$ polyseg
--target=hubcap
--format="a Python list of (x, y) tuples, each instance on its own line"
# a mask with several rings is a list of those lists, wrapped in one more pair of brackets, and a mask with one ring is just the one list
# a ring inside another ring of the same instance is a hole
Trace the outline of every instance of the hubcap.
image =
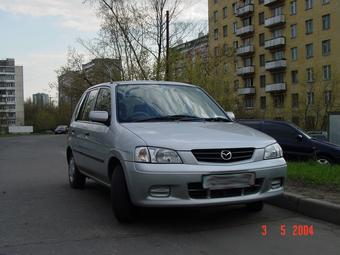
[(75, 164), (73, 158), (71, 158), (69, 164), (69, 178), (70, 182), (73, 182), (74, 178), (75, 170)]
[(329, 161), (327, 159), (323, 158), (320, 158), (316, 161), (320, 164), (325, 165), (329, 164)]

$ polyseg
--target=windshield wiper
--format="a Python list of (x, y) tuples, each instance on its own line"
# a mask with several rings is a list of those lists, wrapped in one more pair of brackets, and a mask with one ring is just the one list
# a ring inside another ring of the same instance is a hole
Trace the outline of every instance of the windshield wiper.
[(211, 118), (204, 118), (205, 121), (216, 122), (228, 122), (232, 121), (228, 119), (223, 117), (215, 117)]
[(160, 116), (149, 118), (137, 120), (134, 122), (144, 122), (161, 121), (186, 121), (199, 120), (203, 121), (206, 119), (195, 116), (187, 115), (168, 115), (166, 116)]

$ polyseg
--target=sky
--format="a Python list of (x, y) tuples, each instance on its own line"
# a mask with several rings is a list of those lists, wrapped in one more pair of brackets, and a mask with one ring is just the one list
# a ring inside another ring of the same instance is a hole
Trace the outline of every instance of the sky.
[[(80, 38), (85, 40), (94, 38), (99, 30), (100, 24), (100, 20), (96, 15), (95, 10), (87, 4), (83, 4), (83, 0), (0, 0), (0, 29), (1, 33), (0, 48), (0, 59), (15, 58), (16, 64), (24, 66), (24, 95), (25, 99), (31, 97), (33, 93), (48, 93), (53, 99), (57, 99), (57, 93), (55, 89), (50, 89), (49, 83), (57, 83), (57, 76), (55, 72), (59, 67), (66, 64), (67, 58), (66, 58), (69, 47), (78, 49), (81, 53), (85, 50), (77, 43), (77, 39)], [(179, 18), (197, 21), (207, 20), (208, 13), (207, 0), (182, 0), (188, 5), (181, 14)]]

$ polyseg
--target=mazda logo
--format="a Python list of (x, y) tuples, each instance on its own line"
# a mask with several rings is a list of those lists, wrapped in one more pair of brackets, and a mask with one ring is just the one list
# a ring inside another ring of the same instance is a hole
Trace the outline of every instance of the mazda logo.
[(232, 152), (228, 150), (222, 150), (221, 153), (221, 158), (226, 161), (227, 161), (231, 160), (232, 156)]

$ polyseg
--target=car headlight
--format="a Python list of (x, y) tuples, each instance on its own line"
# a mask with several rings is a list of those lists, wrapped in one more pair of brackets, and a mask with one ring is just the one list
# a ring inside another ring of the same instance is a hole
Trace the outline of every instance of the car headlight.
[(283, 157), (283, 152), (281, 146), (277, 143), (270, 145), (266, 147), (265, 146), (264, 155), (264, 159), (272, 159), (279, 158)]
[(181, 158), (179, 156), (176, 151), (168, 149), (163, 148), (151, 147), (137, 147), (135, 151), (135, 161), (138, 162), (152, 163), (167, 164), (181, 164), (182, 162)]

